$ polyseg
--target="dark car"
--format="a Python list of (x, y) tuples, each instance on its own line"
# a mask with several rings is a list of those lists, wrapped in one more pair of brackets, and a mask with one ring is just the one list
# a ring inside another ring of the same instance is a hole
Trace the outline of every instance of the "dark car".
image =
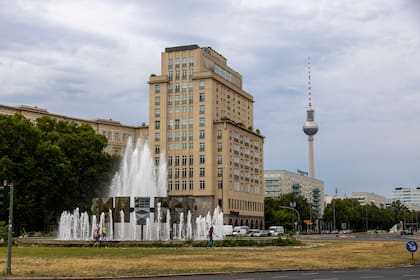
[(404, 235), (413, 235), (413, 231), (410, 229), (405, 229), (407, 230), (402, 230), (400, 234), (403, 236)]

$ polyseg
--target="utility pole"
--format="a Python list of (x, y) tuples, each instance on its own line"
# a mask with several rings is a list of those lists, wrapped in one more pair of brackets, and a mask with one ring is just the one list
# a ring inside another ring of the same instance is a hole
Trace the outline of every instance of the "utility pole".
[(7, 263), (6, 274), (7, 276), (11, 275), (11, 267), (12, 247), (12, 241), (13, 237), (12, 233), (13, 229), (13, 183), (8, 184), (7, 180), (3, 181), (3, 186), (4, 188), (9, 187), (9, 211), (8, 232), (8, 244), (7, 259)]

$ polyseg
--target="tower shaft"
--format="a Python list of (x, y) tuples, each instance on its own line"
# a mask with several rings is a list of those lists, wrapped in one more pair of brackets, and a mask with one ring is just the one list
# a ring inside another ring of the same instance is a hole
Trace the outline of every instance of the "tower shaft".
[(314, 152), (313, 143), (314, 137), (312, 136), (308, 136), (308, 161), (309, 167), (308, 174), (309, 172), (309, 177), (314, 177), (315, 173), (314, 168)]

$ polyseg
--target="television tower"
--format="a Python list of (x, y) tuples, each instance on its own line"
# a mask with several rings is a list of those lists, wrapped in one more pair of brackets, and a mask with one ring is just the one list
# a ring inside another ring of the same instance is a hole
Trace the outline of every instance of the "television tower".
[(303, 126), (303, 130), (306, 135), (308, 135), (309, 161), (309, 177), (314, 177), (314, 157), (313, 144), (314, 138), (313, 136), (317, 133), (318, 129), (318, 126), (314, 119), (314, 109), (312, 108), (311, 93), (311, 76), (310, 61), (310, 57), (308, 57), (308, 105), (306, 117), (306, 121)]

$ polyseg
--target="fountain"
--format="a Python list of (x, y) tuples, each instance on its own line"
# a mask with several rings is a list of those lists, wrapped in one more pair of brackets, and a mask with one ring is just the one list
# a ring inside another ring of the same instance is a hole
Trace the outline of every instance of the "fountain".
[(179, 205), (187, 205), (188, 201), (183, 204), (177, 200), (168, 198), (166, 191), (166, 163), (164, 154), (161, 154), (158, 168), (156, 169), (148, 144), (139, 140), (134, 146), (131, 138), (129, 138), (119, 172), (115, 174), (109, 190), (108, 197), (93, 199), (91, 223), (87, 212), (80, 213), (78, 207), (71, 213), (65, 210), (60, 216), (58, 240), (92, 240), (93, 233), (96, 228), (102, 229), (104, 226), (107, 230), (107, 240), (168, 240), (172, 239), (185, 240), (207, 240), (207, 232), (210, 226), (214, 226), (215, 240), (224, 238), (223, 227), (223, 214), (217, 206), (212, 215), (208, 212), (206, 216), (197, 216), (193, 225), (191, 209), (181, 209)]

